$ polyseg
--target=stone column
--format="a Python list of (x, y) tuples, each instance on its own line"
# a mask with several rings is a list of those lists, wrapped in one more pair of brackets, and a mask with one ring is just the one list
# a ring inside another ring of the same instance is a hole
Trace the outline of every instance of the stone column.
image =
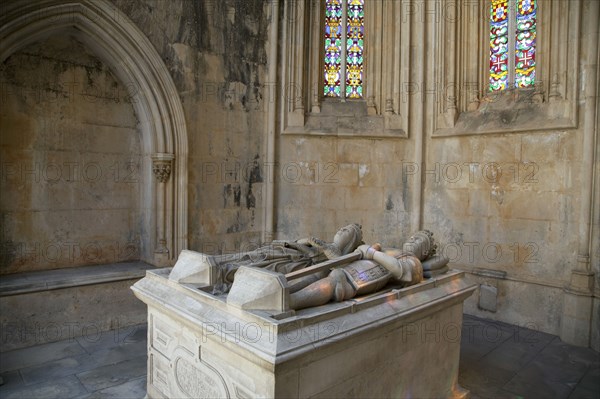
[(156, 206), (155, 210), (156, 222), (156, 244), (154, 252), (155, 256), (155, 261), (159, 267), (169, 261), (169, 249), (167, 245), (166, 228), (166, 194), (167, 186), (171, 173), (174, 155), (166, 153), (156, 153), (152, 155), (152, 170), (157, 180), (156, 191)]
[[(274, 96), (269, 101), (265, 115), (265, 124), (267, 128), (263, 143), (265, 151), (264, 159), (269, 167), (266, 173), (266, 179), (263, 185), (263, 204), (264, 209), (262, 230), (262, 242), (270, 242), (273, 240), (275, 227), (274, 215), (275, 211), (275, 160), (276, 162), (275, 146), (277, 123), (277, 103)], [(274, 2), (271, 8), (271, 22), (269, 27), (268, 54), (268, 82), (277, 82), (278, 33), (279, 29), (278, 19), (279, 11), (279, 2)], [(277, 90), (275, 87), (273, 93), (276, 97)]]
[(586, 82), (581, 89), (583, 120), (583, 148), (580, 177), (582, 182), (581, 202), (579, 226), (579, 244), (577, 262), (571, 273), (569, 284), (564, 288), (563, 314), (561, 320), (560, 338), (567, 343), (586, 347), (590, 345), (592, 321), (594, 282), (594, 274), (592, 270), (590, 261), (592, 216), (594, 195), (593, 188), (593, 166), (595, 162), (595, 154), (597, 134), (596, 114), (597, 90), (597, 70), (598, 44), (597, 40), (599, 31), (597, 22), (600, 17), (600, 7), (597, 1), (591, 0), (584, 3), (583, 18), (583, 28), (580, 34), (582, 42), (581, 62), (582, 82)]

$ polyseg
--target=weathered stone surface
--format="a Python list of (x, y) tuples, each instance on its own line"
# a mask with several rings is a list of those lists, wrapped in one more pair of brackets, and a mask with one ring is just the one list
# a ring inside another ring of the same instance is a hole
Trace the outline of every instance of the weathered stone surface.
[(0, 320), (6, 331), (1, 346), (2, 352), (43, 343), (71, 339), (81, 336), (98, 337), (102, 331), (138, 324), (144, 321), (144, 307), (131, 293), (127, 288), (137, 280), (124, 280), (124, 281), (75, 287), (17, 295), (0, 297)]
[(263, 310), (280, 311), (287, 310), (287, 296), (285, 290), (287, 286), (285, 279), (279, 274), (258, 268), (246, 267), (241, 267), (236, 274), (236, 278), (230, 292), (227, 296), (227, 303), (232, 306), (247, 310)]
[(85, 388), (74, 375), (49, 381), (24, 387), (15, 388), (14, 390), (8, 390), (3, 392), (3, 397), (6, 398), (15, 399), (28, 397), (29, 398), (43, 397), (48, 398), (71, 398), (83, 395), (88, 393)]
[[(393, 394), (429, 397), (451, 396), (456, 386), (463, 301), (475, 288), (464, 281), (462, 273), (454, 272), (405, 289), (394, 290), (352, 300), (299, 311), (294, 314), (269, 311), (244, 311), (190, 285), (185, 286), (168, 280), (169, 268), (152, 272), (133, 287), (134, 293), (149, 306), (149, 346), (148, 397), (197, 397), (201, 396), (220, 397), (225, 395), (283, 397), (363, 397), (371, 395), (387, 397)], [(418, 368), (408, 366), (417, 362), (423, 366)], [(170, 302), (169, 311), (162, 305), (166, 301)]]
[(485, 310), (492, 312), (496, 312), (497, 308), (497, 288), (492, 286), (482, 284), (479, 287), (479, 303), (478, 305), (480, 309)]
[[(542, 285), (514, 281), (505, 279), (499, 279), (484, 277), (474, 274), (469, 279), (474, 282), (489, 285), (493, 282), (497, 284), (498, 294), (496, 313), (479, 310), (478, 305), (478, 292), (465, 301), (465, 313), (476, 315), (481, 317), (504, 322), (509, 319), (517, 325), (529, 328), (538, 331), (545, 332), (553, 328), (560, 318), (563, 304), (563, 298), (562, 287), (540, 286)], [(539, 312), (539, 308), (550, 309), (549, 313)], [(499, 311), (505, 308), (507, 312)]]
[(141, 258), (142, 222), (138, 207), (141, 176), (141, 146), (136, 117), (132, 107), (131, 89), (116, 79), (111, 71), (71, 33), (32, 44), (9, 57), (1, 70), (3, 84), (2, 143), (0, 149), (3, 165), (3, 177), (0, 183), (3, 194), (0, 201), (3, 227), (0, 239), (3, 248), (1, 274), (124, 261)]
[(21, 349), (17, 352), (4, 352), (2, 355), (2, 362), (0, 362), (0, 371), (2, 372), (20, 369), (39, 364), (61, 359), (67, 357), (80, 355), (85, 353), (82, 347), (77, 344), (74, 340), (61, 340), (63, 341), (47, 344), (42, 347), (33, 347)]
[(122, 384), (137, 377), (143, 377), (146, 373), (147, 356), (141, 355), (132, 359), (113, 364), (110, 364), (87, 371), (77, 373), (77, 377), (89, 392), (102, 390), (106, 388)]

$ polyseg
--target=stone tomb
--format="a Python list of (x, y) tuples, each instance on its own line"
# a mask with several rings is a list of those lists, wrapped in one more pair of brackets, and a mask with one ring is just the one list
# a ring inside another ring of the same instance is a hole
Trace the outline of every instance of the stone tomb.
[[(389, 288), (376, 294), (298, 311), (286, 311), (285, 307), (273, 310), (249, 310), (237, 299), (228, 303), (226, 295), (216, 296), (211, 294), (211, 286), (169, 281), (170, 268), (148, 271), (146, 276), (132, 287), (137, 297), (148, 305), (148, 381), (147, 392), (149, 398), (170, 398), (331, 397), (349, 398), (376, 397), (464, 397), (468, 394), (457, 385), (463, 301), (474, 292), (475, 286), (467, 283), (462, 272), (452, 270), (445, 274), (402, 289)], [(284, 277), (282, 294), (286, 294)], [(281, 280), (282, 274), (273, 277)]]

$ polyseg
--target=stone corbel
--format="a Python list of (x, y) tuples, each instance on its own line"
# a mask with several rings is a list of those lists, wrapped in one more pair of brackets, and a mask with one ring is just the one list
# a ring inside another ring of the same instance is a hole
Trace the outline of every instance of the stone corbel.
[(169, 250), (167, 245), (166, 230), (166, 196), (167, 184), (171, 175), (174, 155), (167, 153), (156, 153), (152, 155), (152, 171), (157, 180), (156, 193), (156, 246), (154, 252), (157, 258), (157, 262), (168, 260)]
[(319, 94), (318, 85), (314, 85), (317, 87), (313, 90), (312, 98), (312, 102), (311, 113), (320, 113), (321, 109), (320, 104)]
[(473, 93), (472, 97), (468, 103), (467, 107), (467, 111), (472, 112), (472, 111), (476, 111), (479, 107), (480, 105), (480, 101), (477, 95)]
[[(294, 110), (288, 114), (288, 126), (303, 127), (305, 123), (304, 107), (300, 93), (295, 93), (296, 99), (295, 97)], [(301, 92), (301, 89), (297, 90)]]
[(559, 79), (558, 74), (555, 74), (550, 86), (549, 100), (553, 102), (562, 99), (562, 97), (559, 90)]
[(367, 98), (367, 114), (370, 115), (377, 115), (377, 110), (375, 101), (375, 97), (376, 96), (372, 95)]
[(384, 122), (384, 126), (386, 130), (402, 130), (402, 118), (398, 114), (394, 112), (394, 103), (392, 98), (387, 98), (385, 103)]

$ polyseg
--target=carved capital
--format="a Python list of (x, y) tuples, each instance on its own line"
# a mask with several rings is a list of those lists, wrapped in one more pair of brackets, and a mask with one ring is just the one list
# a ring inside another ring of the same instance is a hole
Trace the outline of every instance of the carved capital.
[(153, 162), (153, 172), (157, 179), (160, 183), (166, 183), (168, 180), (170, 176), (171, 170), (171, 165), (169, 161), (169, 163), (163, 162)]
[(157, 179), (161, 183), (166, 183), (170, 176), (172, 168), (172, 162), (174, 158), (174, 154), (158, 153), (152, 155), (152, 170)]

